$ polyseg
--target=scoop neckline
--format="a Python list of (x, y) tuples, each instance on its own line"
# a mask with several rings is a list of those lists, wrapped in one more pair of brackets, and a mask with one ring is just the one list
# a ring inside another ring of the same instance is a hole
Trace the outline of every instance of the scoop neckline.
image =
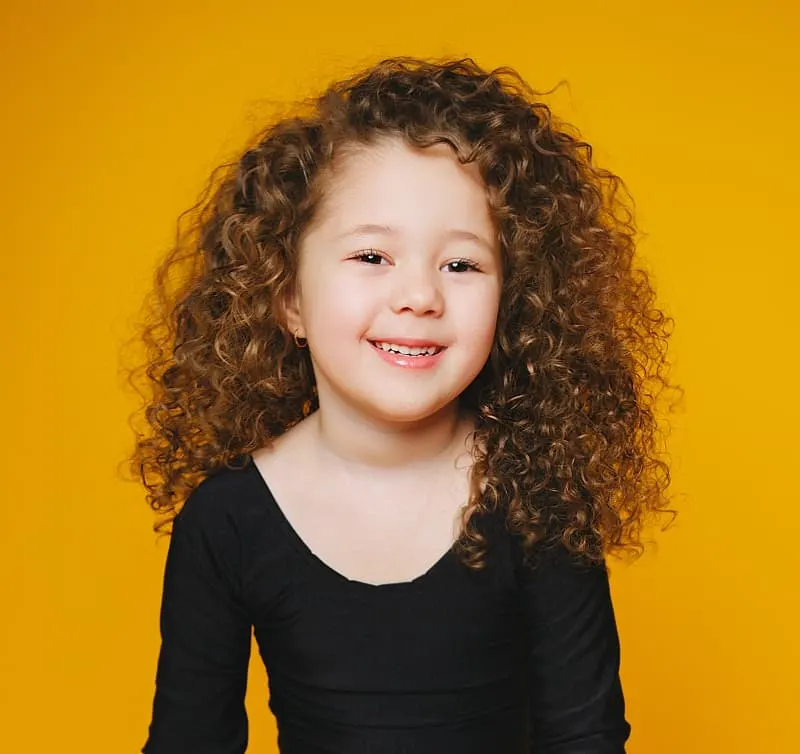
[(289, 537), (296, 550), (319, 569), (335, 580), (352, 588), (367, 591), (377, 592), (382, 591), (386, 592), (413, 589), (432, 579), (437, 572), (442, 569), (455, 553), (456, 539), (450, 546), (426, 571), (408, 581), (387, 582), (376, 584), (348, 577), (334, 568), (317, 555), (307, 544), (298, 533), (286, 516), (264, 477), (255, 462), (251, 454), (247, 455), (247, 467), (254, 476), (256, 483), (266, 495), (278, 518), (280, 524)]

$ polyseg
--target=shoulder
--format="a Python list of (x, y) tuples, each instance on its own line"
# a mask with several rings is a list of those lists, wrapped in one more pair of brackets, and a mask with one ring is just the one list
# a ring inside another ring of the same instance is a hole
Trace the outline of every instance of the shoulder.
[(537, 542), (529, 547), (525, 545), (521, 536), (517, 534), (511, 534), (512, 559), (519, 582), (528, 588), (553, 590), (556, 594), (561, 590), (579, 585), (583, 587), (603, 585), (608, 581), (608, 569), (605, 559), (598, 561), (570, 551), (560, 542)]
[(227, 531), (243, 537), (256, 521), (265, 515), (265, 500), (253, 476), (253, 467), (251, 458), (245, 455), (235, 459), (235, 468), (223, 467), (211, 472), (190, 492), (175, 518), (174, 531), (178, 529), (199, 531), (218, 536)]
[(616, 634), (608, 568), (605, 561), (594, 561), (571, 552), (563, 544), (534, 545), (535, 554), (532, 560), (517, 565), (517, 582), (522, 600), (523, 611), (530, 625), (540, 632), (539, 637), (560, 634), (564, 637), (574, 636), (579, 627), (584, 627), (581, 631), (602, 631), (607, 638)]

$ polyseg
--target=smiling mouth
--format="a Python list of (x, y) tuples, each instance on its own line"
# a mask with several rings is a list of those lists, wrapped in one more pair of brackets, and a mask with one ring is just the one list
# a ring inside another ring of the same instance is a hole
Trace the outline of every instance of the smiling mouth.
[(369, 341), (372, 346), (379, 350), (390, 353), (411, 357), (429, 356), (436, 355), (447, 348), (436, 344), (432, 344), (421, 346), (406, 346), (398, 344), (393, 344), (389, 342)]

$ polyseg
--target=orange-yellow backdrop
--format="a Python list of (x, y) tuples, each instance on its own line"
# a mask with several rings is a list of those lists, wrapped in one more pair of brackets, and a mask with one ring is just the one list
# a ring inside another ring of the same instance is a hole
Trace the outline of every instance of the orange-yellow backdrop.
[[(311, 92), (334, 76), (385, 54), (472, 55), (483, 65), (513, 64), (539, 90), (569, 81), (550, 101), (594, 143), (598, 161), (624, 176), (638, 204), (644, 257), (656, 276), (662, 303), (678, 322), (673, 342), (674, 376), (687, 390), (685, 410), (675, 418), (671, 449), (681, 518), (650, 554), (632, 566), (614, 564), (612, 582), (623, 647), (623, 672), (634, 754), (800, 752), (793, 731), (799, 708), (797, 489), (797, 320), (798, 250), (795, 232), (798, 198), (797, 6), (787, 0), (559, 3), (428, 3), (423, 7), (369, 2), (299, 3), (122, 0), (116, 3), (13, 1), (0, 9), (2, 198), (3, 398), (7, 429), (3, 434), (1, 752), (136, 752), (142, 746), (148, 725), (158, 642), (159, 593), (166, 540), (156, 546), (142, 490), (117, 478), (116, 464), (129, 447), (126, 417), (135, 404), (117, 374), (118, 352), (180, 211), (191, 204), (212, 166), (230, 156), (266, 112), (264, 104)], [(253, 661), (248, 699), (252, 727), (250, 751), (275, 752), (275, 724), (266, 707), (266, 672)]]

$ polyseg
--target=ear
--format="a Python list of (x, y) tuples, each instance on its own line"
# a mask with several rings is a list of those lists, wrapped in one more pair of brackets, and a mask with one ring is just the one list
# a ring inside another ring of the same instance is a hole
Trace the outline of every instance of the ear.
[(292, 289), (285, 292), (282, 298), (282, 303), (281, 307), (284, 321), (288, 332), (292, 335), (296, 335), (300, 337), (305, 337), (305, 331), (300, 303), (300, 298), (293, 285)]

